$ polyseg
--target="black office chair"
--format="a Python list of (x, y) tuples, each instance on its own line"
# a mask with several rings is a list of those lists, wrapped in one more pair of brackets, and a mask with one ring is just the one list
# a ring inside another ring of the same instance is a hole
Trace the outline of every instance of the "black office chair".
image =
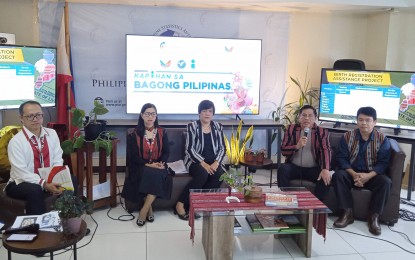
[(333, 69), (337, 69), (354, 70), (365, 70), (365, 64), (363, 61), (355, 59), (339, 59), (341, 60), (337, 60), (334, 62)]

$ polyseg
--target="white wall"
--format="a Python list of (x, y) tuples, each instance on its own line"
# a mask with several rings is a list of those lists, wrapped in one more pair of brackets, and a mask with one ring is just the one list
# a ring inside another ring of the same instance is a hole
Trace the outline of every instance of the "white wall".
[(403, 12), (391, 13), (390, 24), (389, 30), (386, 61), (385, 65), (387, 69), (394, 70), (415, 71), (415, 32), (414, 28), (415, 22), (415, 11), (409, 12)]
[[(315, 87), (319, 85), (320, 78), (320, 70), (324, 67), (331, 67), (336, 59), (360, 59), (364, 61), (367, 69), (382, 69), (415, 71), (415, 33), (413, 33), (413, 24), (415, 24), (415, 11), (403, 11), (398, 13), (382, 12), (367, 14), (358, 14), (337, 12), (331, 13), (295, 13), (291, 15), (287, 81), (289, 76), (298, 77), (301, 81), (304, 77), (308, 66), (308, 76)], [(296, 91), (289, 90), (287, 101), (295, 101), (298, 95)]]
[(11, 1), (7, 0), (0, 0), (0, 32), (9, 33), (15, 34), (16, 38), (16, 44), (23, 45), (36, 45), (37, 36), (35, 36), (36, 30), (34, 29), (36, 21), (36, 9), (33, 9), (33, 2), (29, 0), (15, 0)]
[[(328, 68), (332, 67), (334, 62), (339, 59), (357, 59), (366, 60), (366, 45), (367, 17), (364, 15), (331, 13), (294, 13), (291, 18), (288, 64), (287, 84), (291, 85), (289, 76), (297, 78), (303, 83), (308, 67), (308, 73), (307, 78), (310, 79), (313, 87), (318, 88), (320, 82), (321, 68)], [(296, 88), (290, 88), (287, 94), (287, 102), (298, 101), (298, 92)]]
[(366, 47), (365, 52), (367, 53), (365, 62), (367, 69), (386, 69), (386, 60), (388, 44), (389, 26), (390, 13), (385, 12), (383, 13), (378, 13), (368, 16), (368, 22), (366, 38)]
[[(300, 80), (300, 82), (304, 82), (307, 72), (307, 78), (311, 79), (312, 86), (318, 86), (320, 71), (322, 67), (326, 67), (329, 63), (329, 57), (324, 53), (327, 53), (329, 46), (330, 31), (329, 26), (331, 18), (331, 14), (320, 14), (296, 13), (291, 16), (289, 43), (288, 70), (286, 77), (288, 86), (291, 85), (289, 78), (291, 76)], [(292, 87), (287, 92), (286, 102), (297, 101), (299, 92), (296, 88)]]

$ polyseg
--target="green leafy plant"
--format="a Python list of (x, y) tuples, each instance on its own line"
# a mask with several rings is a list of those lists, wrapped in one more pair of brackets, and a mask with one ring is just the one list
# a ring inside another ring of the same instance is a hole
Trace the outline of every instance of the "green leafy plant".
[[(298, 117), (300, 109), (305, 105), (310, 105), (317, 109), (319, 104), (319, 89), (312, 87), (311, 81), (308, 77), (308, 68), (305, 75), (304, 83), (301, 83), (299, 79), (294, 77), (290, 76), (290, 79), (293, 84), (299, 91), (299, 96), (297, 101), (289, 103), (283, 105), (284, 100), (287, 92), (292, 85), (286, 89), (282, 98), (279, 105), (276, 110), (271, 112), (271, 116), (274, 121), (280, 124), (284, 124), (283, 128), (285, 132), (285, 126), (294, 123), (298, 123)], [(275, 140), (277, 136), (277, 131), (273, 131), (271, 142)]]
[(221, 175), (219, 180), (225, 182), (230, 188), (235, 189), (241, 192), (243, 191), (244, 187), (253, 185), (252, 176), (248, 175), (245, 177), (243, 172), (240, 169), (240, 167), (231, 167)]
[(94, 203), (86, 198), (85, 196), (75, 196), (72, 190), (64, 190), (60, 196), (56, 200), (52, 208), (59, 212), (60, 217), (65, 219), (79, 217), (83, 215), (84, 213), (88, 214), (92, 214), (93, 208)]
[(318, 107), (319, 99), (319, 89), (313, 88), (311, 84), (310, 79), (307, 79), (307, 73), (303, 84), (301, 84), (299, 80), (290, 76), (290, 79), (299, 90), (300, 91), (300, 95), (298, 100), (299, 101), (290, 103), (287, 107), (287, 116), (291, 119), (290, 123), (294, 121), (294, 122), (298, 123), (298, 117), (300, 109), (305, 105), (310, 105), (316, 108)]
[(289, 87), (285, 89), (285, 90), (278, 106), (277, 109), (271, 112), (271, 116), (274, 121), (280, 124), (287, 125), (289, 125), (291, 122), (291, 117), (289, 112), (290, 108), (290, 106), (295, 102), (288, 103), (283, 105), (284, 100), (288, 90), (290, 87), (289, 85)]
[(244, 179), (244, 193), (245, 195), (249, 195), (251, 189), (254, 185), (254, 183), (252, 177), (254, 177), (250, 174), (248, 174)]
[[(103, 115), (109, 112), (107, 108), (102, 104), (99, 101), (95, 100), (93, 109), (89, 113), (87, 117), (85, 111), (79, 108), (75, 108), (71, 110), (72, 114), (72, 125), (78, 128), (70, 139), (63, 141), (61, 145), (64, 154), (68, 154), (72, 153), (75, 149), (83, 147), (84, 143), (86, 141), (85, 136), (81, 132), (86, 127), (91, 124), (97, 124), (97, 115)], [(102, 131), (99, 135), (95, 140), (89, 141), (93, 143), (96, 151), (100, 148), (104, 148), (108, 156), (112, 150), (112, 138), (115, 137), (115, 133), (111, 131)]]

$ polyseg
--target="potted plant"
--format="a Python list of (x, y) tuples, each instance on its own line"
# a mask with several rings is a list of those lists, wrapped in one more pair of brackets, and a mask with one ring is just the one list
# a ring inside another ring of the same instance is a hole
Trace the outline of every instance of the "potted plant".
[(298, 123), (298, 115), (301, 108), (302, 107), (307, 104), (313, 106), (317, 108), (318, 107), (319, 97), (319, 89), (313, 88), (311, 84), (310, 79), (307, 79), (307, 74), (306, 72), (305, 80), (303, 84), (301, 84), (299, 80), (290, 76), (290, 79), (299, 90), (300, 91), (300, 95), (298, 100), (299, 101), (290, 103), (287, 107), (287, 115), (289, 119), (290, 117), (289, 123), (294, 122)]
[[(74, 133), (71, 139), (63, 141), (61, 145), (64, 154), (71, 154), (75, 149), (83, 147), (85, 141), (93, 143), (96, 151), (100, 148), (104, 148), (106, 150), (106, 154), (109, 155), (112, 150), (112, 138), (115, 137), (115, 133), (110, 131), (105, 131), (106, 121), (101, 120), (97, 120), (97, 115), (103, 115), (108, 113), (108, 109), (102, 104), (99, 101), (95, 100), (93, 109), (89, 113), (87, 117), (84, 110), (77, 108), (72, 109), (72, 124), (78, 128)], [(81, 134), (82, 129), (85, 133), (85, 135)], [(94, 133), (90, 133), (91, 129)]]
[(231, 139), (229, 140), (225, 135), (224, 138), (225, 140), (226, 154), (231, 165), (236, 167), (239, 166), (239, 163), (244, 156), (246, 147), (246, 144), (252, 139), (253, 135), (253, 126), (249, 127), (245, 136), (242, 140), (241, 138), (242, 124), (243, 124), (242, 119), (239, 123), (236, 134), (234, 134), (232, 130)]
[(246, 202), (255, 203), (261, 202), (263, 199), (262, 194), (262, 188), (258, 186), (257, 186), (252, 183), (251, 185), (246, 185), (244, 188), (244, 198)]
[(265, 156), (266, 151), (263, 147), (262, 149), (257, 150), (255, 153), (256, 162), (261, 163), (263, 163)]
[[(300, 83), (299, 79), (291, 76), (290, 77), (291, 82), (297, 87), (300, 93), (298, 101), (289, 103), (283, 105), (283, 101), (287, 92), (290, 87), (286, 89), (282, 98), (279, 105), (275, 111), (272, 111), (271, 116), (274, 121), (280, 124), (287, 125), (294, 123), (298, 123), (298, 115), (301, 108), (305, 105), (310, 105), (318, 109), (319, 99), (319, 89), (313, 87), (309, 78), (307, 78), (308, 68), (305, 75), (304, 83)], [(272, 134), (271, 143), (275, 140), (277, 136), (277, 131), (274, 131), (273, 136)], [(285, 127), (282, 128), (285, 130)]]
[(253, 126), (249, 127), (244, 138), (242, 140), (241, 135), (243, 121), (240, 121), (237, 130), (236, 134), (232, 131), (231, 137), (230, 141), (226, 136), (224, 136), (225, 142), (226, 152), (230, 165), (229, 169), (221, 175), (220, 180), (225, 182), (228, 186), (229, 190), (229, 197), (231, 194), (232, 188), (241, 191), (245, 185), (244, 174), (240, 170), (240, 166), (239, 162), (243, 159), (245, 154), (246, 144), (252, 139), (253, 133)]
[(235, 190), (239, 192), (243, 192), (245, 201), (252, 203), (256, 203), (262, 201), (262, 188), (258, 186), (254, 185), (252, 178), (250, 174), (245, 177), (243, 173), (232, 168), (221, 175), (220, 180), (223, 180), (227, 184), (229, 188), (229, 192), (228, 196), (231, 196), (231, 190)]
[(88, 116), (85, 116), (85, 120), (82, 122), (78, 122), (84, 125), (83, 126), (85, 131), (85, 140), (90, 141), (95, 139), (99, 137), (106, 129), (106, 121), (104, 120), (97, 120), (97, 116), (99, 115), (103, 115), (109, 112), (107, 108), (100, 102), (96, 100), (94, 100), (94, 106), (92, 110), (90, 111)]
[(220, 177), (220, 181), (224, 181), (227, 185), (229, 189), (229, 193), (233, 192), (231, 191), (233, 190), (237, 191), (242, 192), (244, 187), (248, 184), (248, 182), (251, 177), (250, 175), (245, 178), (243, 172), (238, 169), (240, 168), (230, 167), (229, 170), (225, 171)]
[(244, 161), (247, 162), (257, 161), (256, 160), (255, 153), (252, 149), (248, 148), (245, 151), (244, 157)]
[(78, 232), (81, 224), (81, 216), (86, 213), (87, 214), (92, 214), (93, 206), (93, 201), (89, 201), (85, 196), (75, 196), (72, 190), (64, 190), (60, 196), (56, 200), (53, 206), (53, 209), (58, 211), (59, 216), (61, 220), (64, 235), (65, 234), (73, 234)]

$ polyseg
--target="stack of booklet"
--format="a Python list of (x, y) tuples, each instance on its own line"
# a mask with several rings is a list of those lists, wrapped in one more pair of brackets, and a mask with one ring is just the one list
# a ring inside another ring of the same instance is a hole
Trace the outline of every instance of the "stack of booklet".
[(279, 215), (261, 214), (255, 213), (257, 214), (247, 214), (245, 217), (253, 232), (260, 232), (285, 233), (283, 234), (298, 233), (305, 232), (305, 226), (301, 225), (298, 219), (295, 215)]
[(14, 223), (13, 222), (12, 228), (20, 228), (33, 224), (39, 224), (39, 226), (40, 230), (53, 232), (62, 231), (61, 223), (58, 211), (51, 211), (40, 215), (31, 215), (17, 216)]
[(284, 220), (281, 215), (268, 215), (255, 213), (255, 217), (257, 218), (264, 230), (278, 231), (279, 230), (283, 228), (287, 228), (289, 227), (287, 223)]
[(298, 203), (297, 196), (292, 194), (276, 193), (266, 193), (265, 196), (265, 205), (268, 206), (290, 207), (298, 207)]

